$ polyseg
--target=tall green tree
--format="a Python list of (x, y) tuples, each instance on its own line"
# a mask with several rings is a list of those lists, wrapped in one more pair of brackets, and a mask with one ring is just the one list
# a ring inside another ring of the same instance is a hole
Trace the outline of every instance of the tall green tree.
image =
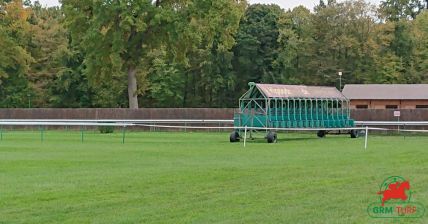
[(67, 50), (69, 41), (66, 30), (61, 22), (64, 18), (61, 9), (57, 7), (43, 8), (37, 0), (31, 7), (31, 15), (29, 19), (31, 26), (30, 32), (31, 34), (31, 38), (29, 46), (29, 50), (35, 61), (31, 66), (28, 75), (29, 80), (34, 91), (33, 102), (34, 106), (41, 107), (46, 107), (50, 106), (50, 92), (45, 90), (54, 85), (54, 80), (67, 65), (62, 63), (60, 59)]
[(314, 72), (309, 65), (313, 60), (315, 52), (314, 46), (315, 42), (314, 37), (313, 16), (309, 10), (302, 6), (299, 6), (283, 14), (280, 19), (278, 43), (280, 44), (279, 54), (278, 58), (275, 62), (275, 67), (278, 71), (281, 77), (281, 82), (292, 84), (301, 84), (306, 83), (304, 79)]
[(255, 4), (250, 6), (249, 6), (241, 22), (239, 30), (236, 39), (237, 43), (234, 49), (235, 58), (234, 61), (234, 68), (237, 73), (238, 79), (242, 88), (246, 88), (248, 81), (275, 82), (279, 82), (279, 76), (274, 67), (274, 62), (278, 59), (279, 42), (278, 44), (279, 30), (279, 20), (283, 12), (283, 10), (277, 5), (269, 5)]
[(406, 20), (407, 19), (415, 19), (418, 14), (425, 8), (423, 1), (419, 0), (386, 0), (381, 2), (379, 10), (382, 16), (383, 17), (390, 21), (398, 21), (402, 19)]
[(229, 105), (233, 102), (234, 80), (234, 76), (231, 64), (233, 54), (231, 50), (235, 43), (235, 35), (238, 29), (240, 20), (243, 15), (246, 5), (244, 1), (238, 5), (232, 1), (214, 1), (205, 15), (207, 19), (194, 21), (199, 23), (199, 33), (208, 35), (201, 35), (198, 42), (187, 46), (182, 46), (187, 48), (187, 52), (185, 60), (175, 60), (176, 56), (168, 49), (164, 46), (152, 51), (144, 61), (150, 62), (143, 67), (149, 68), (147, 75), (147, 82), (143, 83), (146, 87), (147, 91), (145, 94), (144, 101), (146, 105), (152, 105), (158, 107), (174, 106), (185, 107), (217, 107)]
[(181, 91), (184, 87), (184, 67), (178, 63), (171, 62), (167, 49), (164, 47), (160, 47), (162, 48), (156, 49), (149, 53), (145, 61), (149, 62), (143, 66), (149, 68), (147, 75), (147, 82), (143, 84), (145, 85), (147, 90), (143, 98), (146, 105), (154, 107), (182, 107), (183, 97), (183, 92)]
[(109, 79), (114, 75), (127, 74), (129, 107), (138, 109), (138, 101), (137, 74), (145, 74), (148, 68), (142, 68), (138, 66), (148, 53), (161, 46), (166, 46), (168, 50), (173, 52), (176, 60), (185, 60), (186, 52), (201, 41), (203, 35), (209, 37), (214, 35), (209, 28), (229, 21), (210, 19), (211, 11), (215, 12), (227, 8), (232, 9), (242, 3), (242, 1), (228, 0), (209, 0), (205, 1), (187, 0), (166, 1), (160, 0), (153, 1), (149, 0), (131, 1), (123, 0), (117, 1), (63, 0), (62, 2), (67, 24), (72, 34), (72, 39), (84, 49), (86, 57), (85, 62), (86, 68), (85, 70), (94, 82), (104, 79)]
[(428, 10), (426, 10), (420, 14), (419, 14), (414, 22), (412, 34), (413, 42), (415, 46), (413, 49), (414, 50), (413, 55), (414, 60), (412, 62), (412, 69), (414, 69), (419, 82), (428, 83)]
[(0, 1), (0, 106), (9, 107), (25, 107), (27, 104), (28, 95), (31, 91), (28, 80), (27, 73), (33, 60), (28, 50), (30, 35), (30, 25), (28, 21), (30, 10), (23, 7), (22, 1), (18, 0), (11, 0), (9, 1)]
[(372, 57), (374, 54), (373, 50), (377, 48), (372, 40), (374, 32), (374, 7), (362, 0), (358, 1), (349, 1), (341, 2), (331, 1), (323, 7), (316, 7), (313, 18), (314, 46), (315, 52), (312, 58), (313, 62), (309, 63), (313, 73), (308, 76), (313, 81), (307, 80), (305, 81), (314, 84), (333, 85), (339, 87), (338, 74), (340, 70), (343, 74), (342, 79), (347, 83), (364, 82), (364, 76), (370, 72), (373, 62)]
[(183, 106), (216, 107), (231, 105), (236, 80), (232, 65), (233, 54), (231, 50), (236, 43), (235, 40), (239, 27), (240, 22), (246, 6), (246, 2), (242, 2), (237, 6), (233, 1), (229, 1), (228, 6), (223, 8), (218, 4), (210, 10), (208, 16), (210, 21), (217, 21), (211, 25), (204, 25), (205, 29), (204, 33), (211, 33), (212, 35), (202, 37), (201, 41), (194, 49), (189, 52), (188, 58), (190, 59), (188, 64), (185, 68), (185, 83), (183, 95)]

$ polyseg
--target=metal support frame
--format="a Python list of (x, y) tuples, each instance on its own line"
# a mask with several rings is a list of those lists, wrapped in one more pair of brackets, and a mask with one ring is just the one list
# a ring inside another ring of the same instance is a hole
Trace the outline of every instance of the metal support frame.
[(84, 130), (83, 126), (80, 127), (81, 135), (81, 141), (83, 144), (84, 140)]
[(122, 144), (126, 143), (125, 142), (126, 127), (127, 126), (123, 126), (122, 131)]
[(40, 134), (40, 138), (42, 143), (44, 140), (44, 127), (43, 126), (39, 126)]

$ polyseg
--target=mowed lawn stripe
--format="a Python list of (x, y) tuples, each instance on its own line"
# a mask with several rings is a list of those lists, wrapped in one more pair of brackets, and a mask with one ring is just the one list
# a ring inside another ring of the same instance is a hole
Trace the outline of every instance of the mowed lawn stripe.
[[(126, 144), (121, 144), (121, 133), (103, 135), (90, 131), (85, 132), (84, 143), (80, 142), (79, 132), (47, 131), (44, 136), (44, 142), (40, 141), (38, 132), (16, 132), (7, 132), (0, 144), (0, 223), (200, 223), (356, 223), (379, 222), (368, 217), (366, 210), (369, 204), (378, 200), (376, 193), (382, 181), (390, 175), (400, 175), (410, 180), (415, 199), (428, 206), (428, 152), (426, 148), (428, 137), (370, 136), (368, 150), (363, 150), (364, 139), (351, 139), (346, 136), (330, 136), (320, 140), (313, 134), (280, 133), (278, 144), (267, 144), (262, 140), (249, 141), (245, 149), (241, 143), (229, 144), (227, 133), (211, 133), (129, 132), (126, 137)], [(415, 222), (428, 222), (425, 217)]]

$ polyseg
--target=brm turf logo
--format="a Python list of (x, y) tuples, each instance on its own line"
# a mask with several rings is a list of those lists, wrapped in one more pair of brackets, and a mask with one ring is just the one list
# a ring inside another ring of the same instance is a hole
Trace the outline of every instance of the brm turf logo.
[(379, 191), (377, 193), (379, 196), (379, 201), (372, 203), (368, 206), (367, 211), (369, 216), (375, 218), (422, 218), (425, 212), (425, 207), (420, 203), (410, 201), (412, 198), (412, 194), (410, 182), (399, 176), (392, 176), (384, 180), (380, 187)]

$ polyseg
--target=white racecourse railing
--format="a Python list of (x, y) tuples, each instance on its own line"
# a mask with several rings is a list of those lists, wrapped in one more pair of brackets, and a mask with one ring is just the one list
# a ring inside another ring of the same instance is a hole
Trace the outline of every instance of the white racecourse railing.
[[(368, 127), (371, 126), (428, 126), (428, 121), (356, 121), (355, 124), (360, 127), (350, 128), (273, 128), (247, 127), (233, 127), (233, 120), (198, 119), (149, 119), (127, 120), (106, 119), (90, 120), (68, 119), (0, 119), (0, 140), (3, 140), (3, 126), (37, 126), (41, 127), (50, 126), (78, 126), (82, 127), (89, 126), (106, 126), (121, 127), (123, 128), (122, 143), (125, 143), (125, 131), (126, 127), (134, 127), (138, 126), (143, 127), (157, 128), (198, 129), (243, 129), (246, 135), (247, 130), (251, 130), (255, 129), (260, 130), (277, 130), (300, 131), (306, 131), (325, 130), (329, 131), (342, 130), (365, 130), (365, 148), (367, 148), (367, 140), (369, 130), (382, 130), (386, 131), (391, 129)], [(188, 126), (188, 124), (218, 124), (218, 126)], [(406, 131), (428, 132), (428, 130), (401, 130)], [(43, 141), (43, 136), (44, 128), (40, 128), (41, 134), (41, 141)], [(84, 135), (84, 130), (81, 128), (81, 138), (83, 143)], [(169, 124), (181, 124), (178, 126), (174, 126)], [(246, 136), (244, 139), (244, 147), (246, 143)]]
[(72, 119), (0, 119), (0, 124), (3, 122), (47, 122), (45, 123), (52, 122), (58, 122), (81, 123), (121, 123), (144, 124), (166, 124), (164, 123), (173, 124), (219, 124), (217, 123), (224, 124), (233, 124), (233, 120), (209, 119), (98, 119), (94, 120)]
[(428, 121), (357, 121), (354, 123), (358, 126), (428, 126)]
[[(39, 125), (44, 126), (62, 126), (60, 125), (69, 126), (133, 126), (139, 124), (149, 124), (153, 125), (158, 124), (181, 124), (186, 126), (188, 124), (206, 124), (233, 125), (234, 120), (222, 119), (98, 119), (94, 120), (72, 119), (0, 119), (0, 125), (12, 125), (23, 126), (25, 125), (30, 126), (34, 125), (35, 126)], [(356, 126), (428, 126), (428, 121), (355, 121)]]
[(56, 121), (52, 122), (32, 121), (28, 122), (20, 121), (0, 121), (0, 125), (5, 126), (105, 126), (122, 127), (135, 126), (135, 124), (131, 123), (113, 123), (97, 122), (99, 123), (93, 122), (81, 122), (83, 121), (77, 122), (60, 122)]

